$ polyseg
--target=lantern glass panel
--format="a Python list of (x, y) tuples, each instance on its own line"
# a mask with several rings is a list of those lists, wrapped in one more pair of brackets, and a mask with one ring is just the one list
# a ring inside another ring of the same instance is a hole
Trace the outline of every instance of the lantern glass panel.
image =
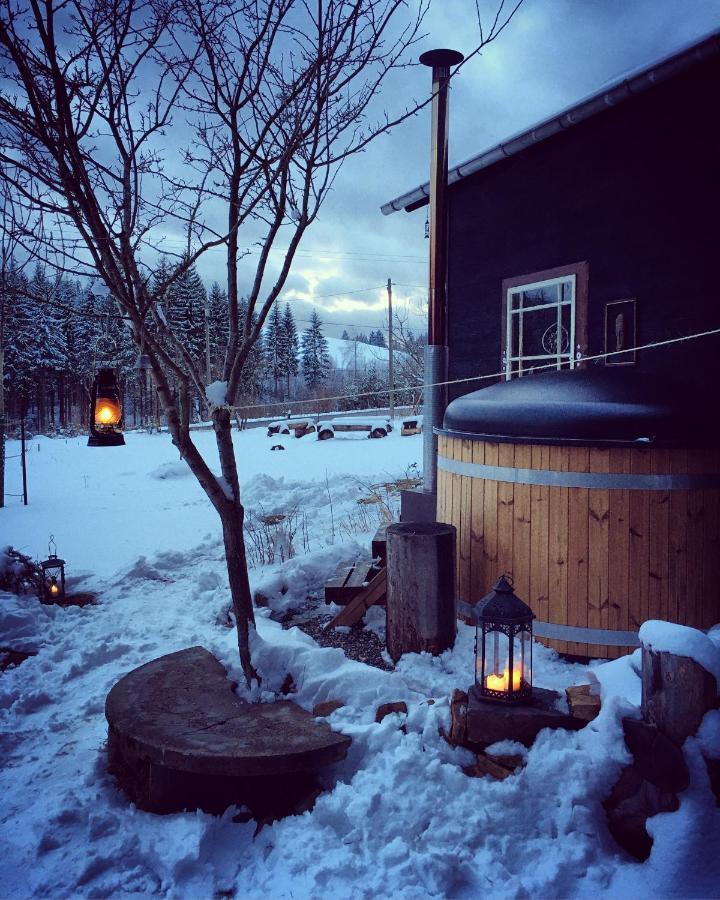
[(528, 684), (532, 684), (532, 642), (531, 631), (524, 629), (520, 632), (519, 639), (519, 646), (520, 650), (519, 659), (520, 669), (522, 681)]
[(121, 422), (122, 413), (119, 402), (114, 398), (103, 396), (98, 396), (95, 402), (94, 418), (96, 426), (116, 426)]

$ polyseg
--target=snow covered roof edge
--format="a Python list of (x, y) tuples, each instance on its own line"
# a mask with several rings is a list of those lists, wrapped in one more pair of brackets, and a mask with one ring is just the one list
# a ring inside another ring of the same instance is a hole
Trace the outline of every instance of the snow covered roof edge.
[[(639, 69), (631, 70), (598, 91), (543, 120), (470, 158), (449, 170), (448, 183), (452, 184), (517, 153), (526, 148), (591, 117), (609, 107), (614, 106), (645, 90), (674, 76), (720, 52), (720, 29), (716, 29), (699, 41), (690, 44)], [(429, 181), (418, 187), (388, 202), (381, 207), (381, 211), (385, 216), (404, 208), (408, 212), (427, 204), (429, 196)]]

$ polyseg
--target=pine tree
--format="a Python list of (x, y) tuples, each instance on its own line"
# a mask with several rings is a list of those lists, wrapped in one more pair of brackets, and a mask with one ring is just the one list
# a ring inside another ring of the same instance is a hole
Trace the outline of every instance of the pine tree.
[(87, 285), (75, 295), (73, 305), (77, 313), (69, 317), (67, 328), (68, 356), (68, 365), (71, 372), (74, 390), (81, 412), (81, 422), (85, 423), (90, 404), (92, 383), (95, 364), (96, 346), (100, 331), (100, 320), (96, 318), (96, 300), (91, 285)]
[(36, 372), (38, 426), (41, 431), (45, 430), (48, 419), (52, 425), (55, 420), (54, 412), (55, 388), (57, 379), (65, 369), (67, 356), (67, 352), (62, 315), (55, 303), (62, 296), (61, 282), (54, 284), (48, 280), (42, 267), (38, 263), (29, 286), (30, 296), (27, 310), (33, 321), (29, 322), (32, 344), (29, 361), (30, 367)]
[[(261, 342), (257, 342), (253, 347), (243, 367), (240, 394), (244, 403), (251, 403), (256, 401), (262, 392), (264, 379), (269, 376), (267, 362), (264, 346)], [(245, 339), (245, 321), (247, 314), (247, 300), (240, 300), (238, 313), (240, 341)], [(257, 318), (254, 314), (251, 319), (250, 328), (254, 328), (257, 322)]]
[(29, 293), (28, 279), (21, 270), (11, 266), (7, 274), (7, 282), (5, 286), (6, 299), (4, 380), (8, 395), (8, 402), (12, 401), (17, 407), (22, 418), (26, 415), (34, 392), (36, 369), (33, 357), (34, 349), (34, 318), (36, 307)]
[(329, 355), (327, 342), (322, 332), (322, 323), (316, 311), (313, 311), (310, 326), (302, 333), (301, 350), (303, 375), (308, 388), (314, 388), (320, 385), (327, 377), (332, 366), (332, 362)]
[(287, 397), (290, 397), (290, 379), (297, 376), (299, 372), (298, 354), (299, 352), (299, 342), (295, 320), (289, 303), (286, 304), (282, 322), (282, 371), (286, 378), (287, 390)]
[(347, 329), (344, 329), (341, 340), (342, 339), (347, 341), (351, 340), (349, 335), (347, 331)]
[[(208, 311), (210, 347), (211, 376), (213, 380), (219, 380), (222, 372), (229, 331), (228, 314), (228, 301), (226, 292), (221, 288), (217, 282), (213, 282), (208, 297)], [(241, 328), (244, 321), (244, 312), (240, 319)]]
[[(205, 349), (205, 310), (207, 298), (204, 286), (194, 264), (174, 281), (168, 293), (168, 321), (173, 332), (196, 363), (202, 362)], [(205, 365), (200, 365), (201, 370), (205, 371)]]
[(264, 335), (264, 352), (265, 362), (269, 377), (274, 381), (274, 395), (278, 397), (278, 381), (283, 374), (282, 361), (282, 321), (279, 306), (275, 304), (268, 320)]

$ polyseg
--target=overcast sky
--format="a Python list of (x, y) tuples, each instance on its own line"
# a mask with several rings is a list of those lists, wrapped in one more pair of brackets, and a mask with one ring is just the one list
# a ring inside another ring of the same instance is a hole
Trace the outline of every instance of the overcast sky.
[[(720, 27), (720, 0), (527, 0), (503, 34), (463, 68), (453, 83), (450, 114), (450, 165), (461, 161), (573, 103), (628, 71), (648, 64)], [(345, 327), (350, 334), (386, 324), (387, 278), (394, 281), (393, 302), (411, 309), (411, 324), (421, 331), (425, 325), (421, 310), (427, 294), (427, 244), (423, 234), (426, 210), (382, 216), (380, 205), (429, 179), (430, 113), (426, 109), (345, 165), (317, 221), (305, 238), (282, 299), (291, 301), (301, 329), (314, 306), (326, 324), (326, 333), (339, 336)], [(425, 30), (429, 34), (418, 52), (442, 46), (468, 53), (478, 44), (475, 0), (434, 0)], [(383, 105), (391, 111), (430, 92), (430, 70), (420, 66), (407, 70), (384, 94)], [(222, 258), (209, 256), (199, 268), (206, 281), (213, 280), (215, 261), (222, 276)], [(489, 13), (494, 2), (480, 1)]]

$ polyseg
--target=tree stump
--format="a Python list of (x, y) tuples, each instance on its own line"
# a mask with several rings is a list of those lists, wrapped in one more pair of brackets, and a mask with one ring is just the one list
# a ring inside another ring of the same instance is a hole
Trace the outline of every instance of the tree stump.
[(646, 722), (656, 725), (661, 732), (681, 747), (687, 737), (696, 733), (706, 712), (717, 705), (717, 687), (715, 677), (690, 658), (663, 651), (655, 651), (643, 646), (642, 653), (642, 716)]
[(456, 601), (455, 586), (456, 530), (454, 526), (441, 523), (401, 523), (388, 526), (387, 532), (387, 646), (391, 658), (396, 662), (404, 653), (428, 651), (436, 656), (453, 646), (456, 633)]

